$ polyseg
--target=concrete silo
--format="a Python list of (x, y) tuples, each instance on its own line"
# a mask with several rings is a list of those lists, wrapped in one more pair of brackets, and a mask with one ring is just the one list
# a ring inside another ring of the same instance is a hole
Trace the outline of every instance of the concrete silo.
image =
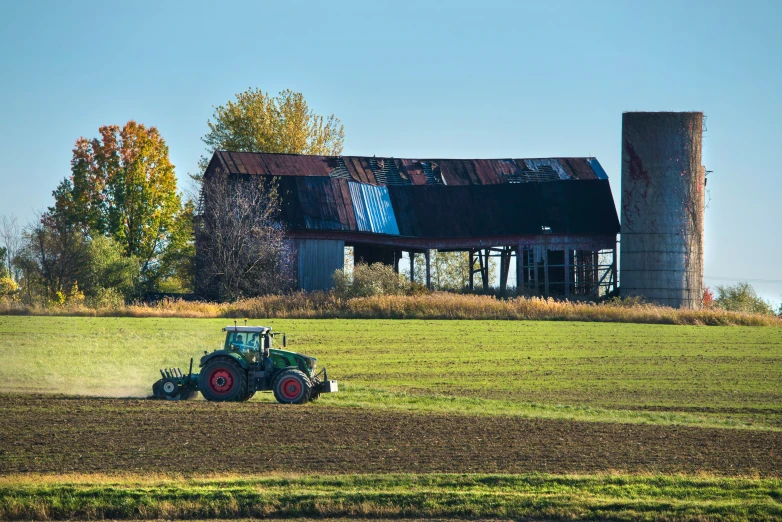
[(704, 289), (703, 280), (705, 185), (705, 169), (702, 165), (703, 112), (631, 112), (623, 114), (622, 138), (621, 223), (620, 287), (622, 296), (644, 296), (648, 301), (678, 308), (701, 308)]

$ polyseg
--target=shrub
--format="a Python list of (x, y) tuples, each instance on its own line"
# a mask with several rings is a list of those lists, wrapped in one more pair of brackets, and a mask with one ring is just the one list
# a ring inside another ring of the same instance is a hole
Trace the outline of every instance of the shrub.
[(774, 315), (773, 309), (770, 303), (759, 297), (751, 285), (745, 282), (740, 282), (732, 286), (717, 286), (718, 297), (715, 301), (715, 306), (724, 310), (730, 311), (764, 315)]
[(14, 280), (9, 277), (0, 277), (0, 297), (11, 296), (17, 292), (18, 286)]
[(115, 288), (101, 288), (96, 291), (94, 295), (87, 299), (85, 304), (90, 308), (98, 310), (102, 309), (115, 310), (122, 308), (125, 304), (125, 299), (122, 293)]
[(704, 290), (703, 301), (703, 307), (707, 309), (713, 307), (715, 299), (713, 293), (709, 287), (706, 287)]
[(344, 269), (336, 270), (333, 276), (335, 285), (334, 292), (337, 297), (344, 299), (363, 297), (369, 297), (385, 295), (403, 295), (412, 292), (412, 284), (403, 276), (395, 272), (392, 266), (381, 263), (374, 263), (370, 265), (363, 263), (358, 263), (353, 268), (352, 274)]

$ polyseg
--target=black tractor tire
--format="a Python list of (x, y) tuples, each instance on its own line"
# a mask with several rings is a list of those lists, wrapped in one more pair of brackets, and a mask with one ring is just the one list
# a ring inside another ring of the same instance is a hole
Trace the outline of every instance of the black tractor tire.
[(321, 395), (319, 388), (321, 383), (320, 379), (317, 375), (312, 381), (311, 379), (311, 384), (310, 401), (316, 401)]
[(180, 390), (179, 400), (192, 400), (196, 399), (198, 395), (198, 391), (196, 390)]
[(179, 400), (180, 396), (180, 390), (178, 380), (170, 378), (166, 378), (161, 381), (160, 387), (160, 391), (164, 399), (169, 400)]
[(246, 373), (237, 362), (232, 359), (222, 357), (210, 361), (202, 370), (199, 375), (199, 390), (207, 401), (240, 401), (247, 393), (247, 377)]
[(302, 372), (298, 370), (285, 370), (275, 380), (273, 386), (273, 391), (275, 398), (279, 403), (286, 404), (303, 404), (309, 400), (312, 386), (307, 376)]
[(154, 383), (152, 387), (153, 397), (157, 399), (163, 399), (165, 398), (163, 394), (161, 389), (162, 379), (160, 379)]

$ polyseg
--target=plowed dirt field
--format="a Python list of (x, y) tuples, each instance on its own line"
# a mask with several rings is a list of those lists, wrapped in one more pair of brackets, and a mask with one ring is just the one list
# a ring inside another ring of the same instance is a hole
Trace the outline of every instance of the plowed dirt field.
[(145, 400), (70, 398), (3, 394), (0, 427), (0, 474), (19, 472), (124, 472), (259, 473), (268, 471), (334, 473), (438, 472), (565, 473), (588, 473), (608, 471), (664, 473), (685, 472), (733, 476), (737, 475), (782, 476), (782, 432), (608, 423), (595, 423), (522, 418), (373, 411), (312, 405), (294, 407), (265, 403), (176, 403)]

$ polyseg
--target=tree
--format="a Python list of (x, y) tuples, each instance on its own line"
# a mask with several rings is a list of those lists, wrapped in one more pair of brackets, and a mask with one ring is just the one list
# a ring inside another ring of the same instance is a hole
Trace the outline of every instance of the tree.
[(279, 292), (291, 289), (294, 276), (290, 273), (291, 253), (285, 240), (285, 227), (279, 219), (280, 201), (276, 182), (259, 179), (244, 179), (229, 176), (225, 173), (217, 173), (203, 182), (204, 208), (196, 227), (198, 282), (197, 292), (204, 296), (221, 300)]
[(83, 233), (74, 227), (49, 215), (46, 215), (25, 230), (23, 245), (15, 260), (22, 273), (22, 286), (24, 296), (30, 301), (39, 296), (45, 301), (56, 300), (64, 301), (65, 296), (78, 293), (78, 282), (87, 279), (89, 268), (89, 246)]
[[(273, 97), (259, 89), (249, 89), (236, 95), (236, 100), (215, 108), (212, 119), (208, 121), (209, 131), (201, 140), (207, 145), (208, 157), (202, 157), (199, 164), (204, 172), (212, 155), (216, 150), (323, 155), (339, 155), (342, 151), (344, 139), (344, 129), (339, 119), (332, 115), (324, 117), (311, 110), (301, 93), (285, 90)], [(193, 176), (197, 181), (201, 176)]]
[[(432, 287), (438, 290), (460, 291), (468, 287), (470, 274), (469, 253), (462, 251), (445, 252), (434, 250), (430, 251), (430, 272)], [(416, 281), (424, 282), (426, 278), (426, 266), (424, 257), (419, 255), (414, 266)], [(496, 263), (492, 258), (490, 262), (490, 276), (495, 267)]]
[(744, 282), (740, 282), (732, 286), (718, 286), (717, 291), (718, 295), (714, 303), (715, 306), (724, 310), (767, 315), (773, 315), (774, 312), (771, 304), (759, 297), (752, 286), (748, 283)]
[(162, 280), (161, 291), (176, 292), (188, 292), (193, 290), (195, 278), (195, 245), (194, 238), (195, 206), (192, 201), (187, 201), (177, 215), (169, 234), (167, 246), (160, 258), (159, 271)]
[(6, 272), (8, 276), (17, 281), (21, 275), (20, 271), (14, 261), (20, 250), (22, 241), (22, 233), (16, 217), (12, 215), (8, 217), (4, 215), (0, 217), (0, 243), (4, 251), (3, 260), (0, 264), (5, 266), (4, 276)]
[(449, 252), (445, 252), (435, 251), (430, 261), (432, 268), (432, 282), (435, 288), (446, 290), (459, 291), (464, 289), (468, 286), (470, 273), (469, 260), (469, 253), (461, 251)]
[(125, 255), (122, 246), (111, 238), (103, 236), (97, 236), (88, 242), (88, 270), (81, 283), (81, 288), (84, 293), (91, 297), (98, 295), (103, 291), (113, 289), (121, 296), (127, 299), (131, 297), (135, 291), (139, 274), (139, 260), (132, 256)]
[(81, 233), (89, 237), (100, 235), (112, 238), (121, 245), (126, 256), (138, 258), (141, 264), (141, 277), (147, 287), (154, 287), (161, 277), (159, 259), (169, 245), (169, 237), (181, 210), (181, 199), (177, 191), (173, 165), (169, 161), (167, 145), (155, 127), (149, 127), (130, 121), (121, 128), (115, 124), (99, 128), (100, 138), (89, 140), (83, 137), (77, 140), (71, 163), (71, 176), (62, 181), (54, 193), (55, 205), (48, 210), (56, 221), (75, 226)]

